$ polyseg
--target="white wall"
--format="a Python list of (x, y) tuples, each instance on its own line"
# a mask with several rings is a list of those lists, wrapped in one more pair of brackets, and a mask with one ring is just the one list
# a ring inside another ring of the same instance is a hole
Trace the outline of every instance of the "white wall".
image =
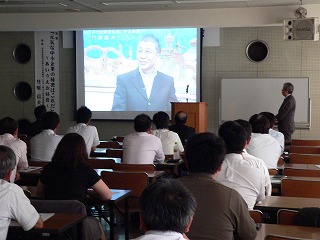
[[(81, 13), (39, 14), (0, 14), (0, 31), (25, 31), (48, 30), (75, 30), (85, 28), (129, 27), (157, 27), (178, 26), (215, 27), (241, 27), (262, 26), (281, 25), (284, 19), (292, 18), (296, 18), (294, 14), (296, 9), (300, 6), (294, 6), (271, 7), (249, 8), (233, 8), (217, 9), (195, 10), (189, 10), (153, 11), (147, 11), (143, 12), (133, 11), (127, 12)], [(314, 4), (302, 6), (307, 9), (308, 14), (307, 17), (320, 17), (320, 4)]]

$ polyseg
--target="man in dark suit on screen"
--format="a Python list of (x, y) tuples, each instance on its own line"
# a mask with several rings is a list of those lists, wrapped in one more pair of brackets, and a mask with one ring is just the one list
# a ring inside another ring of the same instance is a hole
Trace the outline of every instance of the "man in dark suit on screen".
[(294, 116), (295, 115), (296, 103), (295, 99), (292, 94), (294, 89), (294, 87), (291, 83), (287, 82), (288, 83), (284, 83), (282, 90), (282, 94), (285, 98), (282, 104), (279, 109), (278, 113), (276, 117), (278, 121), (278, 130), (284, 134), (285, 142), (290, 142), (291, 140), (291, 136), (293, 133), (295, 129)]
[(114, 95), (112, 111), (171, 111), (171, 106), (170, 102), (178, 102), (175, 93), (174, 82), (173, 78), (158, 71), (157, 71), (155, 66), (161, 52), (161, 47), (158, 39), (153, 34), (147, 34), (140, 39), (137, 49), (137, 58), (139, 66), (138, 68), (130, 72), (118, 76), (117, 79), (116, 89)]

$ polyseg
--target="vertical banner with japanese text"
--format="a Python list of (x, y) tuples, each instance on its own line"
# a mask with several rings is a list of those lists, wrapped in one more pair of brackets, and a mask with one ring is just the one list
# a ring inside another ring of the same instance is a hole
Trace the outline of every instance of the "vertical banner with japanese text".
[(36, 106), (41, 105), (45, 105), (48, 111), (54, 111), (58, 113), (60, 112), (59, 87), (59, 32), (51, 31), (53, 32), (37, 32), (36, 30), (35, 35), (35, 96)]

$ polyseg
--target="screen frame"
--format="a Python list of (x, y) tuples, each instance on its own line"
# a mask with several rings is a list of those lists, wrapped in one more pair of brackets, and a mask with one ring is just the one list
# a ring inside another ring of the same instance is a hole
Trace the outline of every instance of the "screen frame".
[[(77, 109), (82, 106), (85, 106), (85, 95), (84, 62), (84, 53), (83, 30), (91, 30), (89, 29), (84, 29), (82, 30), (75, 31), (76, 51), (76, 103)], [(158, 111), (155, 111), (100, 111), (96, 111), (92, 110), (92, 120), (134, 120), (135, 116), (143, 112), (151, 117)], [(196, 48), (197, 50), (197, 58), (196, 69), (197, 73), (196, 78), (196, 102), (202, 101), (201, 80), (201, 73), (202, 51), (203, 29), (201, 28), (194, 27), (197, 31), (197, 44)], [(166, 111), (170, 117), (171, 115), (171, 111)], [(108, 29), (122, 29), (120, 28), (105, 28)], [(159, 29), (171, 29), (169, 28), (156, 28)], [(145, 29), (152, 29), (150, 28), (142, 28)], [(187, 27), (181, 27), (182, 29)]]

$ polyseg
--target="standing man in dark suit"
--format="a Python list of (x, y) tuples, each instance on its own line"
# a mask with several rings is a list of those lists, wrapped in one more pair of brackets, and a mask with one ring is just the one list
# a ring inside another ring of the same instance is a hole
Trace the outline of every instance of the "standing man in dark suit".
[(130, 72), (118, 76), (117, 79), (116, 89), (114, 95), (112, 111), (171, 111), (171, 106), (170, 102), (176, 102), (178, 101), (175, 94), (174, 79), (169, 76), (157, 71), (155, 66), (159, 58), (161, 51), (160, 41), (152, 34), (147, 34), (140, 39), (137, 49), (137, 59), (139, 66), (138, 68)]
[(187, 121), (187, 115), (186, 113), (182, 111), (178, 111), (175, 115), (175, 125), (169, 126), (169, 130), (170, 130), (177, 133), (179, 136), (183, 145), (184, 145), (187, 143), (187, 139), (193, 135), (195, 134), (195, 129), (186, 125), (185, 125)]
[(296, 103), (295, 99), (292, 94), (294, 89), (294, 87), (291, 83), (287, 82), (288, 83), (284, 83), (282, 90), (282, 94), (285, 98), (282, 104), (279, 109), (278, 113), (276, 117), (278, 121), (278, 130), (284, 134), (285, 142), (290, 142), (291, 140), (291, 136), (293, 133), (295, 129), (294, 114), (295, 116)]

